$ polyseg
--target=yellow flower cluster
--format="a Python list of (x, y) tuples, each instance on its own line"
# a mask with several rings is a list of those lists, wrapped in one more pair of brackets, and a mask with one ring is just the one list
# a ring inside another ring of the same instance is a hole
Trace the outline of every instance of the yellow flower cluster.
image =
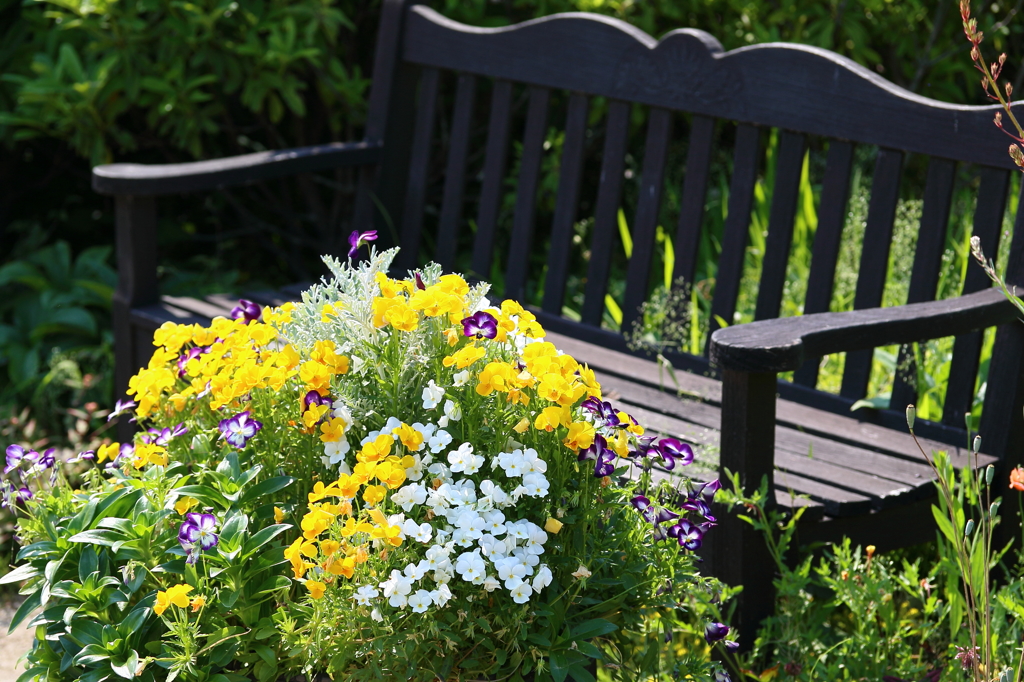
[[(139, 419), (151, 416), (166, 395), (175, 412), (184, 410), (189, 400), (210, 391), (210, 409), (218, 409), (257, 388), (268, 388), (277, 392), (296, 373), (300, 358), (290, 345), (276, 350), (271, 347), (279, 332), (269, 323), (215, 318), (209, 327), (165, 323), (154, 333), (154, 343), (157, 347), (148, 365), (130, 380), (128, 394), (136, 396), (138, 403), (136, 414)], [(320, 359), (313, 361), (318, 365), (327, 363), (333, 373), (347, 372), (347, 359), (337, 355), (325, 345), (320, 351)], [(270, 311), (266, 318), (279, 324), (290, 317), (290, 309)], [(182, 361), (179, 380), (179, 357)]]
[(206, 603), (206, 597), (203, 595), (198, 595), (190, 600), (188, 595), (193, 589), (192, 585), (184, 584), (179, 584), (169, 588), (165, 591), (158, 591), (153, 608), (154, 612), (158, 615), (163, 615), (167, 608), (172, 605), (184, 608), (191, 606), (194, 613), (202, 608)]
[(402, 332), (411, 332), (419, 326), (421, 313), (428, 318), (446, 316), (454, 325), (466, 315), (466, 296), (469, 292), (469, 286), (462, 277), (453, 274), (443, 275), (436, 284), (420, 289), (411, 281), (390, 279), (383, 273), (377, 272), (376, 279), (381, 294), (372, 301), (373, 325), (379, 328), (390, 326)]

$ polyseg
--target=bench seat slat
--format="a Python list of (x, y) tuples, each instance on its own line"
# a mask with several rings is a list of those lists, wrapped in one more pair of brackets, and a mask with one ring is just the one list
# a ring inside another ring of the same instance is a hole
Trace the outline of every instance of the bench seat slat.
[[(903, 152), (889, 149), (879, 149), (876, 160), (856, 286), (854, 300), (854, 310), (880, 307), (888, 272), (888, 266), (893, 227), (898, 200), (903, 160)], [(873, 355), (872, 349), (847, 353), (840, 393), (843, 397), (856, 400), (865, 396), (868, 386)]]
[(595, 208), (593, 235), (591, 241), (584, 302), (581, 317), (583, 322), (594, 327), (600, 326), (604, 309), (611, 255), (617, 228), (617, 216), (620, 203), (630, 120), (630, 104), (614, 100), (609, 102), (601, 171)]
[(512, 100), (512, 85), (509, 81), (499, 80), (494, 83), (492, 91), (481, 193), (477, 217), (477, 231), (474, 244), (471, 274), (480, 279), (489, 279), (493, 257), (493, 247), (501, 201), (506, 165), (511, 118)]
[(674, 245), (674, 250), (676, 261), (673, 276), (673, 284), (681, 278), (690, 285), (694, 284), (704, 213), (705, 200), (712, 156), (715, 127), (715, 119), (699, 115), (693, 115), (689, 133), (689, 146), (686, 159), (685, 176)]
[(426, 198), (431, 149), (435, 124), (439, 85), (439, 70), (432, 68), (425, 68), (421, 74), (419, 97), (410, 160), (406, 200), (401, 227), (401, 250), (396, 260), (399, 268), (407, 269), (416, 268), (420, 242), (422, 238), (423, 212)]
[(762, 270), (755, 310), (755, 320), (774, 318), (779, 315), (788, 268), (804, 157), (807, 146), (806, 136), (792, 131), (781, 131), (769, 220), (768, 233), (762, 264)]
[(574, 92), (569, 98), (565, 137), (563, 146), (558, 189), (555, 205), (547, 263), (548, 267), (544, 288), (543, 309), (553, 314), (561, 314), (570, 262), (573, 228), (576, 218), (582, 179), (584, 156), (586, 149), (586, 130), (589, 104), (586, 96)]
[(511, 238), (508, 253), (504, 297), (525, 301), (527, 277), (529, 270), (531, 247), (535, 225), (535, 209), (546, 135), (550, 94), (550, 89), (534, 86), (529, 88), (529, 102), (517, 188)]
[[(834, 287), (835, 275), (850, 189), (854, 145), (846, 140), (830, 140), (828, 150), (820, 204), (818, 211), (818, 224), (814, 237), (811, 262), (804, 308), (804, 315), (829, 311)], [(794, 374), (794, 382), (813, 388), (817, 385), (819, 363), (817, 358), (811, 358)]]
[(466, 181), (466, 164), (469, 147), (470, 132), (476, 88), (476, 76), (460, 74), (457, 80), (451, 135), (445, 174), (445, 182), (438, 228), (438, 240), (435, 260), (446, 270), (451, 270), (454, 266), (458, 240), (458, 233), (463, 213), (463, 200)]

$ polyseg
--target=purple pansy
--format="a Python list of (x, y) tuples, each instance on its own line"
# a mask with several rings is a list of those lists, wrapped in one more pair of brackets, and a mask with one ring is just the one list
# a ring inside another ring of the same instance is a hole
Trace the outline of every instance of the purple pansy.
[(68, 461), (71, 463), (76, 463), (82, 461), (92, 461), (96, 459), (96, 454), (95, 450), (87, 450), (79, 453), (76, 457)]
[(728, 672), (724, 670), (717, 670), (714, 677), (714, 682), (733, 682)]
[(6, 465), (4, 470), (4, 474), (8, 474), (19, 466), (22, 460), (26, 458), (26, 451), (21, 445), (13, 444), (6, 448)]
[(607, 440), (598, 433), (590, 447), (581, 451), (578, 455), (578, 461), (591, 460), (595, 460), (595, 465), (594, 476), (598, 478), (609, 476), (614, 472), (617, 456), (615, 452), (607, 448)]
[(115, 409), (107, 416), (107, 422), (109, 422), (122, 414), (135, 407), (136, 407), (137, 403), (130, 400), (118, 400), (115, 405)]
[(201, 550), (208, 550), (217, 546), (219, 539), (216, 533), (217, 520), (213, 514), (201, 513), (188, 513), (179, 529), (178, 537), (179, 541), (186, 553), (186, 563), (194, 565)]
[(149, 429), (149, 434), (142, 437), (143, 441), (161, 446), (165, 446), (174, 438), (178, 436), (183, 435), (188, 432), (188, 428), (182, 423), (180, 423), (172, 429), (168, 426), (161, 430), (153, 428)]
[(359, 248), (364, 245), (377, 240), (377, 231), (373, 230), (362, 232), (356, 230), (351, 233), (348, 239), (350, 246), (348, 256), (350, 259), (356, 256)]
[(472, 315), (461, 320), (464, 330), (464, 336), (471, 337), (492, 339), (496, 337), (497, 333), (497, 321), (495, 317), (486, 311), (479, 311)]
[(48, 469), (54, 465), (56, 461), (55, 455), (56, 449), (54, 448), (49, 448), (39, 455), (35, 463), (42, 469)]
[(712, 622), (705, 627), (705, 638), (708, 643), (712, 644), (725, 638), (728, 634), (730, 630), (729, 626), (722, 623)]
[(631, 504), (639, 511), (648, 522), (656, 526), (663, 523), (677, 519), (680, 515), (664, 507), (659, 505), (652, 504), (648, 497), (641, 495), (637, 495), (631, 500)]
[(231, 310), (230, 315), (231, 319), (243, 319), (246, 325), (259, 319), (262, 311), (261, 307), (257, 304), (249, 300), (244, 299), (240, 299), (237, 305)]
[(668, 535), (677, 539), (681, 547), (688, 550), (693, 551), (701, 547), (704, 534), (710, 526), (695, 524), (684, 518), (668, 530)]
[(331, 402), (329, 398), (320, 395), (318, 391), (314, 390), (309, 390), (303, 398), (303, 411), (308, 410), (310, 406), (316, 405), (318, 406), (328, 404)]
[(415, 285), (418, 290), (425, 290), (426, 287), (422, 278), (419, 272), (415, 272), (414, 277)]
[(179, 357), (177, 361), (178, 374), (179, 378), (184, 377), (187, 371), (187, 363), (191, 360), (199, 357), (210, 349), (207, 347), (193, 347), (181, 355)]
[(674, 438), (662, 438), (657, 445), (657, 450), (663, 462), (663, 466), (668, 470), (672, 470), (677, 462), (683, 466), (688, 466), (693, 462), (694, 456), (692, 447)]
[(691, 511), (697, 512), (707, 520), (713, 522), (717, 520), (711, 513), (710, 506), (713, 500), (715, 494), (721, 487), (720, 481), (716, 479), (715, 481), (703, 484), (698, 488), (690, 492), (687, 497), (680, 505), (681, 508)]
[(245, 447), (247, 441), (253, 437), (263, 426), (261, 422), (251, 418), (250, 412), (247, 410), (219, 422), (219, 429), (222, 433), (222, 437), (232, 445), (240, 449)]
[(17, 502), (23, 502), (33, 498), (34, 496), (31, 490), (27, 486), (23, 486), (18, 489), (15, 495)]

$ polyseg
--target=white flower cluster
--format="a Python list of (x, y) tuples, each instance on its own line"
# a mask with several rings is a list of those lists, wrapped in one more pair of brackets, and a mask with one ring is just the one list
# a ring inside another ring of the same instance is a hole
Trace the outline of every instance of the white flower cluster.
[(342, 400), (336, 400), (331, 405), (331, 416), (342, 419), (345, 425), (346, 434), (338, 441), (325, 443), (325, 453), (321, 460), (325, 466), (339, 466), (341, 473), (351, 473), (345, 461), (347, 455), (351, 449), (350, 444), (347, 439), (347, 432), (353, 423), (353, 418), (348, 408)]
[[(361, 605), (373, 606), (379, 596), (394, 608), (425, 612), (430, 606), (443, 607), (453, 598), (450, 585), (456, 578), (489, 592), (505, 588), (516, 603), (525, 603), (552, 582), (551, 569), (540, 561), (548, 535), (540, 526), (525, 518), (511, 518), (521, 498), (542, 498), (548, 496), (547, 464), (532, 447), (504, 452), (490, 458), (491, 469), (508, 480), (504, 483), (487, 478), (478, 482), (469, 477), (481, 475), (488, 460), (468, 443), (453, 445), (453, 437), (438, 424), (411, 424), (423, 436), (424, 442), (413, 454), (415, 465), (406, 469), (408, 482), (393, 493), (390, 499), (404, 511), (389, 518), (389, 523), (401, 527), (401, 536), (426, 546), (423, 558), (391, 573), (389, 578), (374, 585), (362, 585), (352, 598)], [(423, 392), (424, 409), (437, 408), (444, 396), (443, 389), (432, 382)], [(369, 442), (382, 433), (391, 433), (402, 424), (393, 416), (379, 432), (369, 433), (363, 442)], [(445, 405), (445, 415), (449, 421), (461, 420), (461, 412)], [(428, 520), (419, 524), (407, 515)], [(432, 485), (421, 482), (427, 473)]]

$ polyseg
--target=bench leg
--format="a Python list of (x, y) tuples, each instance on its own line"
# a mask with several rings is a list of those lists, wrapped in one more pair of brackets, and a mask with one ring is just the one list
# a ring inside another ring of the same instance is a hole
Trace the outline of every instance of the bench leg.
[[(739, 473), (742, 487), (747, 495), (757, 490), (764, 476), (773, 482), (776, 390), (776, 375), (772, 373), (750, 373), (723, 370), (720, 474), (724, 477), (724, 469)], [(710, 533), (712, 569), (715, 576), (732, 586), (743, 585), (732, 626), (738, 629), (742, 650), (752, 647), (760, 622), (773, 613), (775, 564), (760, 533), (738, 518), (736, 511), (728, 512), (718, 507), (719, 526)], [(774, 494), (770, 489), (768, 507), (774, 507)]]
[[(112, 308), (115, 348), (115, 400), (125, 399), (130, 377), (147, 361), (152, 349), (139, 344), (139, 332), (131, 323), (131, 308), (158, 302), (156, 243), (156, 203), (154, 197), (116, 196), (115, 217), (118, 270), (118, 284), (113, 297)], [(117, 428), (118, 439), (122, 442), (129, 441), (137, 428), (126, 419), (120, 419)]]

